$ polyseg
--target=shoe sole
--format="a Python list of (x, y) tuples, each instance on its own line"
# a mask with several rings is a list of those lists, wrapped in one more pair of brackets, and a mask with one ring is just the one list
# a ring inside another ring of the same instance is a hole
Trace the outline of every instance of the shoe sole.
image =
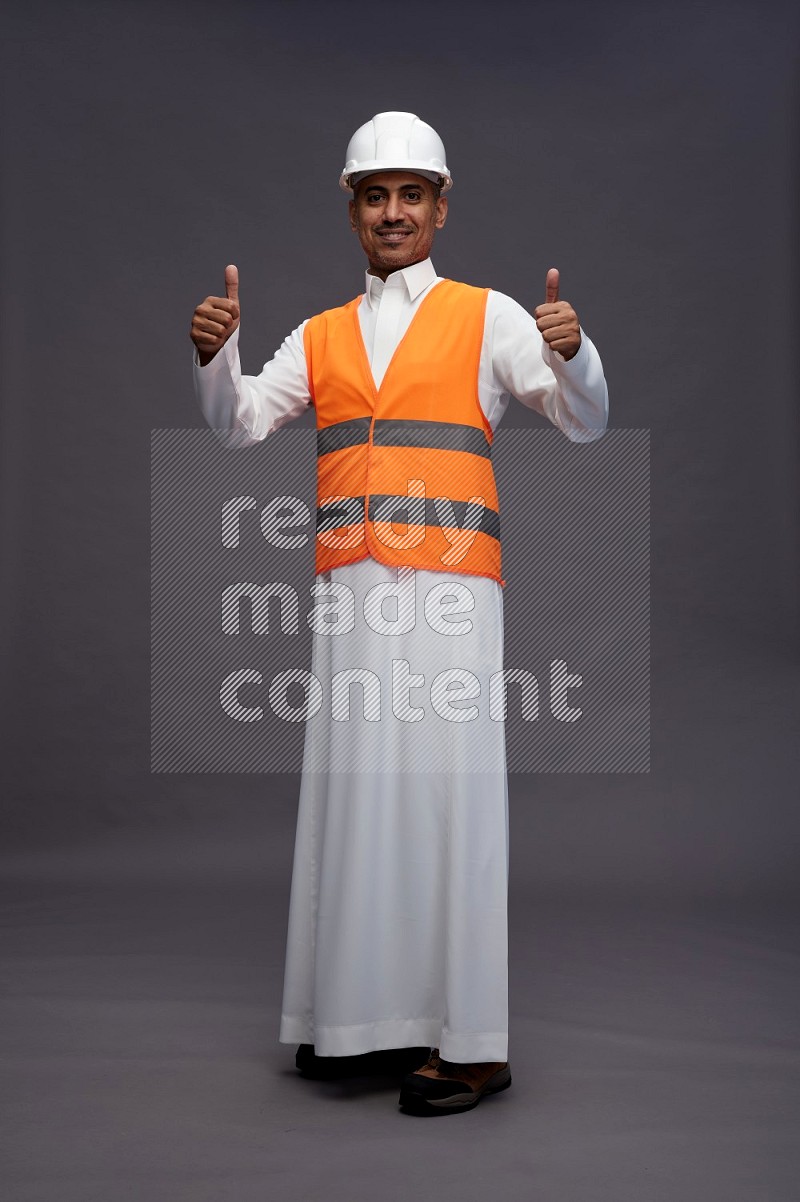
[(436, 1099), (428, 1098), (412, 1089), (403, 1089), (400, 1094), (399, 1107), (405, 1113), (420, 1116), (434, 1116), (464, 1112), (475, 1108), (483, 1096), (500, 1092), (510, 1087), (512, 1080), (510, 1069), (500, 1070), (479, 1092), (467, 1091), (444, 1098)]

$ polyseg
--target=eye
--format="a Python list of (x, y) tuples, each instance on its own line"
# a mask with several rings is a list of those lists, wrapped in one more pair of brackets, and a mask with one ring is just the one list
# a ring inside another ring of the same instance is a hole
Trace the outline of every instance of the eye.
[(406, 199), (415, 202), (421, 199), (421, 193), (417, 190), (410, 190), (405, 193)]

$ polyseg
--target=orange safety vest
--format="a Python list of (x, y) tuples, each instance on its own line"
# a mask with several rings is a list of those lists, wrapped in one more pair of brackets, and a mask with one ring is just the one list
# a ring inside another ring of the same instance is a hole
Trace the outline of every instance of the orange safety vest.
[(490, 455), (493, 433), (479, 402), (478, 377), (488, 290), (442, 279), (426, 294), (386, 371), (380, 389), (376, 389), (357, 317), (361, 297), (309, 319), (303, 332), (309, 384), (317, 422), (317, 514), (316, 573), (371, 557), (385, 564), (485, 576), (502, 583), (498, 498)]

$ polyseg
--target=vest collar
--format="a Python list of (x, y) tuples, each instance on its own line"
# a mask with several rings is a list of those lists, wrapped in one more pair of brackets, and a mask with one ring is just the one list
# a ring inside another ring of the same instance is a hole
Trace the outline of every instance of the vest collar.
[(366, 285), (366, 300), (371, 308), (377, 308), (385, 288), (403, 288), (409, 300), (413, 302), (438, 278), (430, 258), (424, 260), (392, 273), (385, 282), (367, 272), (365, 273)]

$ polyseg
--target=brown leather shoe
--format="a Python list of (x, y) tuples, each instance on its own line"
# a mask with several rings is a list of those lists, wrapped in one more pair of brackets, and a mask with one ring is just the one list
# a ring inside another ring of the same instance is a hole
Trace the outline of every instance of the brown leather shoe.
[(404, 1077), (399, 1099), (399, 1107), (406, 1113), (429, 1116), (458, 1113), (474, 1108), (484, 1095), (499, 1092), (508, 1088), (512, 1080), (508, 1062), (455, 1063), (440, 1059), (438, 1049), (434, 1049), (426, 1065)]

